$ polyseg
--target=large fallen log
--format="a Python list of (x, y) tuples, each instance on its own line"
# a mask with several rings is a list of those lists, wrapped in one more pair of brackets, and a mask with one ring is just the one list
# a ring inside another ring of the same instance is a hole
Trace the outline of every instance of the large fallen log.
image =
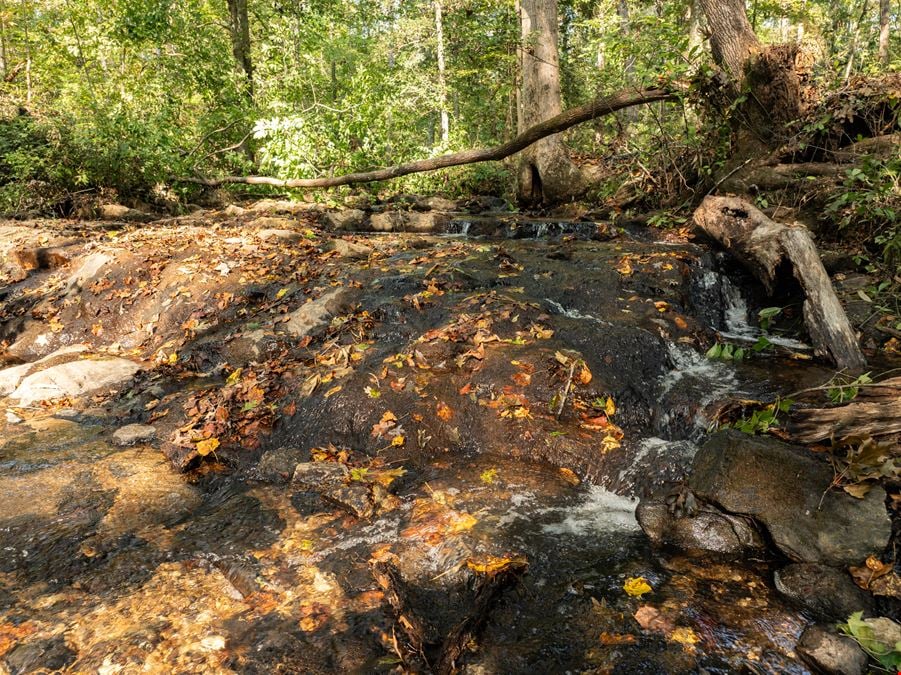
[(678, 97), (673, 90), (658, 87), (638, 90), (632, 89), (623, 90), (566, 111), (530, 128), (504, 144), (490, 148), (473, 149), (405, 163), (386, 168), (337, 176), (308, 179), (281, 179), (263, 176), (228, 176), (217, 178), (179, 177), (176, 181), (216, 187), (226, 184), (243, 184), (268, 185), (287, 188), (325, 188), (387, 180), (410, 174), (468, 164), (490, 161), (499, 161), (517, 153), (543, 138), (566, 130), (574, 126), (623, 109), (642, 104), (666, 100), (674, 100)]
[(794, 439), (808, 444), (829, 439), (841, 439), (849, 437), (878, 437), (901, 433), (901, 377), (895, 377), (881, 382), (877, 385), (862, 389), (860, 395), (852, 402), (838, 407), (801, 409), (793, 412), (788, 430)]
[(708, 196), (694, 213), (694, 222), (751, 270), (771, 295), (777, 281), (777, 270), (782, 262), (788, 261), (806, 296), (803, 309), (805, 321), (817, 354), (828, 357), (841, 369), (854, 373), (862, 372), (866, 364), (854, 331), (836, 295), (808, 230), (802, 226), (776, 223), (747, 201), (734, 197)]

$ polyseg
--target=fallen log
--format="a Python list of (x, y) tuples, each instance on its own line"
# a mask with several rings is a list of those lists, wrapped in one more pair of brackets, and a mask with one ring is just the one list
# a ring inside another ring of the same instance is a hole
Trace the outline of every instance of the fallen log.
[(841, 369), (854, 373), (860, 373), (866, 365), (854, 331), (836, 295), (808, 230), (802, 226), (776, 223), (747, 201), (734, 197), (708, 196), (694, 213), (694, 222), (746, 266), (764, 286), (769, 294), (773, 293), (777, 278), (777, 269), (784, 260), (791, 263), (793, 274), (806, 294), (803, 309), (804, 317), (816, 354), (828, 357)]
[(792, 417), (788, 430), (792, 437), (799, 442), (812, 443), (829, 439), (841, 439), (853, 436), (863, 438), (870, 436), (877, 437), (901, 433), (901, 377), (896, 377), (862, 390), (858, 398), (852, 402), (838, 407), (801, 409), (792, 413)]
[(630, 89), (604, 96), (584, 105), (572, 108), (526, 130), (508, 142), (491, 148), (472, 149), (427, 159), (417, 160), (381, 169), (338, 176), (307, 179), (281, 179), (264, 176), (228, 176), (217, 178), (181, 177), (175, 181), (217, 187), (226, 184), (249, 184), (293, 188), (328, 188), (346, 185), (388, 180), (410, 174), (487, 161), (499, 161), (517, 153), (543, 138), (559, 133), (584, 122), (627, 108), (642, 104), (667, 100), (676, 100), (677, 93), (670, 89), (657, 87), (638, 90)]

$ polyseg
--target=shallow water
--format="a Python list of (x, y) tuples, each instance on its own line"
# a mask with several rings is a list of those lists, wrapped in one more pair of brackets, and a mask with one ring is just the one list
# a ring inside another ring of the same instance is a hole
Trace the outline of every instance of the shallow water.
[[(395, 494), (371, 519), (357, 519), (312, 491), (261, 481), (213, 463), (188, 475), (176, 474), (153, 447), (116, 448), (108, 441), (113, 424), (99, 416), (30, 411), (24, 424), (0, 426), (0, 547), (0, 656), (12, 673), (60, 667), (75, 672), (373, 672), (420, 668), (370, 563), (388, 555), (414, 597), (410, 615), (433, 631), (431, 650), (471, 611), (479, 576), (466, 561), (523, 556), (528, 572), (493, 605), (485, 629), (457, 661), (465, 673), (579, 672), (654, 673), (807, 672), (791, 651), (807, 619), (782, 604), (772, 591), (770, 560), (731, 565), (652, 550), (634, 522), (635, 496), (680, 481), (710, 421), (709, 408), (726, 397), (751, 395), (771, 386), (765, 367), (710, 362), (691, 334), (723, 325), (678, 327), (675, 316), (692, 322), (691, 278), (719, 272), (703, 266), (697, 247), (597, 241), (524, 242), (513, 239), (502, 250), (524, 269), (499, 279), (496, 247), (479, 244), (466, 252), (464, 282), (444, 299), (448, 304), (416, 316), (414, 326), (386, 321), (372, 362), (399, 350), (418, 330), (454, 316), (456, 300), (492, 287), (532, 306), (556, 332), (554, 344), (580, 350), (602, 387), (615, 394), (626, 438), (589, 474), (597, 485), (576, 481), (545, 458), (536, 426), (532, 446), (511, 435), (518, 452), (506, 452), (501, 438), (481, 438), (477, 427), (458, 432), (470, 441), (444, 451), (410, 447), (401, 465), (409, 471), (391, 487)], [(335, 397), (335, 407), (311, 408), (319, 417), (288, 422), (280, 437), (309, 448), (316, 439), (366, 438), (356, 427), (359, 403)], [(398, 270), (421, 251), (399, 253), (382, 268), (360, 273), (366, 299), (387, 317), (398, 298), (421, 286)], [(795, 365), (778, 386), (793, 388), (820, 371)], [(623, 591), (628, 577), (644, 577), (654, 590), (637, 599)], [(644, 270), (620, 280), (613, 268), (631, 254)], [(659, 627), (643, 630), (634, 617), (642, 608), (660, 613)], [(494, 376), (510, 355), (486, 363), (483, 377)], [(566, 434), (577, 437), (578, 419), (540, 422), (566, 424)], [(460, 388), (436, 375), (434, 387)], [(352, 420), (343, 438), (341, 414)]]

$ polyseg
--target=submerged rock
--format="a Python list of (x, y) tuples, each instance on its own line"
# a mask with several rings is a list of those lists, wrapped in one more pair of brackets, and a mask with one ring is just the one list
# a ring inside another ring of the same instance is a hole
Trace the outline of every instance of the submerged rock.
[(854, 640), (834, 633), (821, 626), (811, 626), (804, 631), (795, 651), (808, 663), (818, 671), (827, 675), (861, 675), (866, 672), (867, 656)]
[(656, 544), (674, 546), (685, 551), (700, 551), (724, 554), (739, 554), (749, 549), (759, 549), (764, 547), (764, 542), (752, 524), (748, 519), (724, 513), (712, 507), (706, 506), (693, 516), (677, 517), (671, 514), (667, 504), (661, 501), (646, 501), (642, 500), (636, 511), (636, 517), (643, 531)]
[(864, 499), (856, 499), (843, 492), (830, 489), (834, 476), (831, 467), (804, 448), (789, 445), (770, 437), (754, 437), (731, 430), (714, 434), (695, 456), (690, 486), (698, 496), (732, 513), (752, 516), (765, 527), (775, 545), (791, 560), (841, 566), (858, 563), (884, 549), (891, 535), (891, 523), (884, 505), (885, 490), (875, 486)]
[(298, 465), (309, 459), (310, 453), (307, 449), (293, 447), (283, 447), (266, 451), (262, 456), (256, 468), (257, 476), (263, 481), (278, 483), (285, 483), (292, 479)]
[(292, 481), (296, 485), (314, 491), (324, 489), (341, 481), (345, 475), (345, 471), (341, 464), (330, 462), (305, 462), (296, 465)]
[(156, 436), (156, 430), (154, 426), (139, 424), (132, 424), (119, 428), (113, 435), (113, 441), (119, 446), (128, 446), (140, 443), (145, 443), (153, 440)]
[(796, 563), (777, 571), (774, 576), (775, 586), (778, 592), (795, 604), (807, 610), (816, 618), (823, 621), (835, 621), (844, 620), (854, 612), (871, 610), (873, 606), (872, 597), (857, 587), (847, 573), (825, 565)]
[(141, 368), (137, 363), (121, 358), (82, 360), (57, 365), (26, 376), (9, 397), (18, 400), (20, 405), (29, 405), (36, 402), (67, 397), (76, 397), (95, 390), (114, 386), (131, 379)]
[(358, 518), (364, 519), (372, 516), (376, 510), (370, 497), (370, 491), (367, 485), (360, 483), (348, 485), (340, 485), (323, 492), (322, 496), (325, 500), (338, 506)]

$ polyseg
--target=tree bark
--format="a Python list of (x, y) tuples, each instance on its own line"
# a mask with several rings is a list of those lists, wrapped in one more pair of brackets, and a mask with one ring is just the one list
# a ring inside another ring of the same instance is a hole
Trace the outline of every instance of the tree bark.
[(413, 161), (387, 168), (332, 177), (307, 179), (282, 179), (260, 176), (229, 176), (212, 179), (192, 177), (181, 177), (174, 180), (214, 187), (226, 184), (257, 184), (288, 188), (327, 188), (345, 185), (388, 180), (405, 175), (473, 163), (502, 160), (527, 148), (533, 144), (581, 123), (606, 115), (631, 106), (666, 100), (676, 100), (677, 96), (672, 90), (656, 88), (637, 91), (622, 91), (565, 111), (526, 130), (510, 141), (492, 148), (474, 149), (422, 160)]
[(433, 0), (434, 9), (437, 47), (438, 86), (441, 138), (442, 146), (446, 147), (449, 141), (449, 118), (447, 102), (447, 93), (445, 63), (445, 49), (443, 27), (443, 12), (441, 0)]
[[(532, 127), (560, 114), (562, 109), (562, 101), (559, 71), (557, 5), (556, 0), (521, 0), (522, 98), (523, 124)], [(543, 138), (523, 155), (518, 174), (518, 199), (526, 205), (562, 202), (579, 194), (584, 190), (585, 182), (580, 170), (572, 161), (560, 137)]]
[(745, 72), (748, 62), (761, 50), (761, 46), (747, 17), (744, 0), (699, 0), (709, 25), (711, 49), (715, 62), (732, 76), (736, 82), (743, 83), (745, 79)]
[(769, 293), (773, 292), (777, 279), (777, 271), (782, 262), (791, 262), (793, 274), (800, 284), (806, 296), (803, 307), (805, 322), (816, 352), (820, 355), (827, 356), (841, 369), (854, 373), (862, 372), (866, 364), (854, 331), (834, 290), (808, 231), (800, 226), (791, 226), (774, 222), (748, 202), (734, 197), (706, 197), (694, 214), (694, 223), (716, 240), (753, 272)]
[(880, 0), (879, 35), (879, 41), (878, 56), (881, 63), (885, 65), (889, 65), (890, 57), (889, 47), (890, 37), (890, 0)]
[(251, 45), (250, 30), (247, 0), (227, 0), (230, 19), (229, 29), (235, 62), (243, 74), (246, 80), (246, 94), (249, 100), (253, 102), (254, 96), (253, 63), (251, 55)]

